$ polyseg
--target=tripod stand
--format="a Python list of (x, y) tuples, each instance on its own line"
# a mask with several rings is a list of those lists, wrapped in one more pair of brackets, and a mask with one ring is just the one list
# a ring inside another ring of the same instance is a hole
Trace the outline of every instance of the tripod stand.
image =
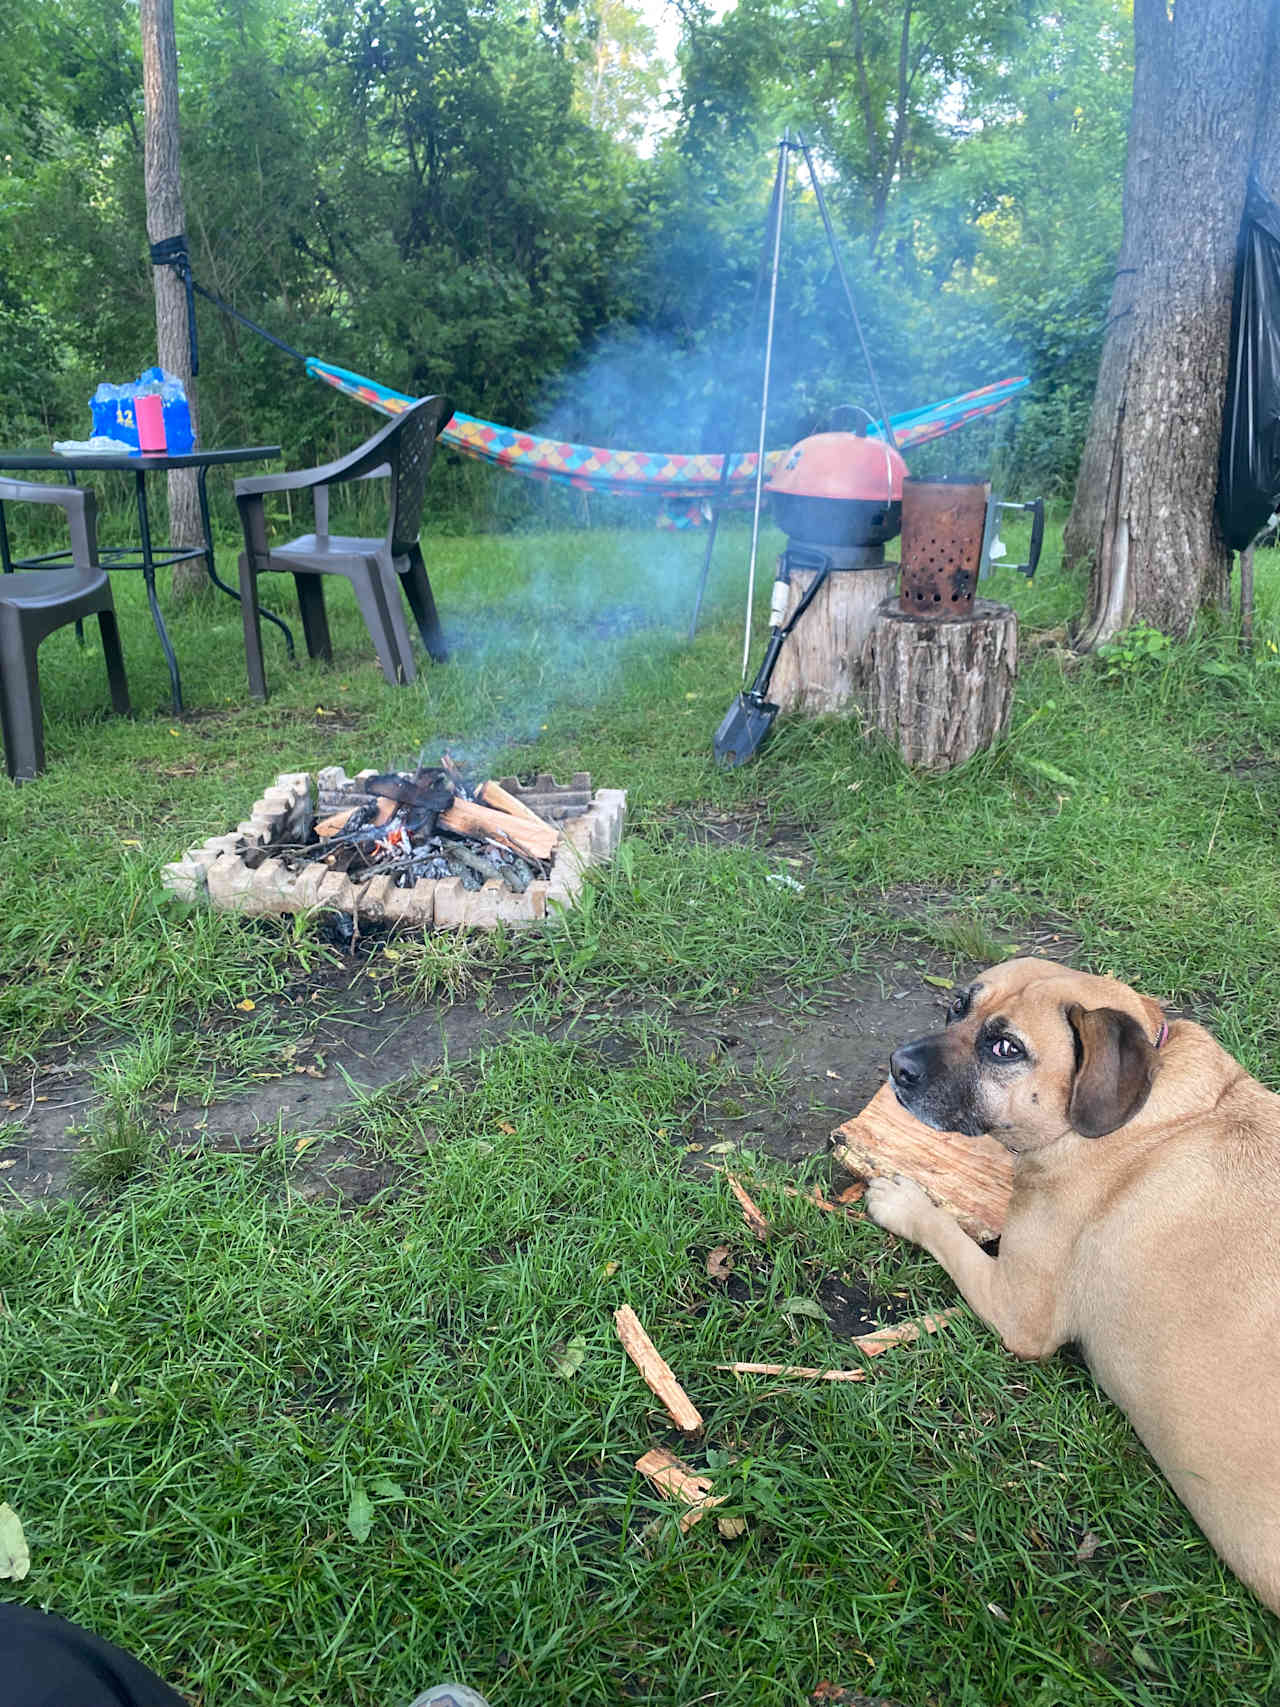
[[(771, 377), (783, 219), (791, 153), (802, 155), (823, 223), (827, 241), (865, 361), (883, 433), (894, 450), (898, 448), (880, 390), (823, 191), (808, 144), (800, 134), (793, 139), (788, 129), (780, 141), (765, 244), (757, 276), (751, 319), (753, 327), (757, 317), (763, 281), (767, 271), (769, 290), (758, 434), (742, 670), (744, 682), (748, 669), (764, 473), (768, 402)], [(734, 462), (732, 444), (737, 432), (737, 410), (731, 423), (730, 444), (722, 459), (719, 487), (712, 506), (708, 537), (688, 634), (689, 641), (694, 640), (711, 565), (720, 517)]]

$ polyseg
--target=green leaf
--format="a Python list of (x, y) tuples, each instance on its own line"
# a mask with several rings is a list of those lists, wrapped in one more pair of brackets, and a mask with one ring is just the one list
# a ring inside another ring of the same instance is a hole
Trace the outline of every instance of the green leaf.
[(1017, 763), (1061, 787), (1076, 789), (1080, 786), (1078, 779), (1046, 761), (1025, 755), (1017, 755)]
[(368, 1538), (373, 1522), (373, 1508), (369, 1497), (362, 1484), (357, 1483), (353, 1489), (346, 1519), (348, 1529), (356, 1543), (362, 1543)]
[(809, 1318), (826, 1323), (827, 1318), (825, 1311), (816, 1301), (798, 1296), (786, 1298), (780, 1307), (781, 1313), (787, 1316), (800, 1316)]
[(574, 1336), (566, 1345), (553, 1348), (551, 1355), (551, 1366), (555, 1374), (563, 1379), (570, 1379), (576, 1374), (584, 1361), (587, 1345), (585, 1337), (580, 1334)]
[(6, 1502), (0, 1505), (0, 1579), (20, 1581), (27, 1576), (30, 1565), (30, 1554), (21, 1522), (15, 1510)]
[(949, 990), (954, 988), (954, 980), (939, 976), (926, 973), (921, 975), (924, 982), (929, 985), (942, 990)]
[(404, 1501), (407, 1497), (403, 1488), (393, 1480), (385, 1477), (374, 1478), (370, 1485), (370, 1489), (372, 1493), (382, 1498)]

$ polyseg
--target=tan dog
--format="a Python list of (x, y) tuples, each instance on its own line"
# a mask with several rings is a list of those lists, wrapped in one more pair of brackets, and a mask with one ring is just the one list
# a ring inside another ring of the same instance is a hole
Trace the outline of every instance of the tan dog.
[(890, 1063), (898, 1100), (916, 1117), (937, 1129), (992, 1133), (1015, 1157), (1013, 1192), (997, 1258), (989, 1257), (912, 1182), (900, 1177), (872, 1181), (865, 1205), (878, 1224), (927, 1248), (948, 1271), (970, 1305), (1020, 1358), (1043, 1359), (1067, 1342), (1077, 1341), (1097, 1381), (1121, 1408), (1222, 1559), (1276, 1612), (1280, 1607), (1280, 1099), (1257, 1082), (1198, 1025), (1179, 1020), (1166, 1027), (1160, 1006), (1115, 980), (1076, 972), (1045, 960), (1019, 959), (995, 967), (955, 999), (944, 1031), (896, 1049)]

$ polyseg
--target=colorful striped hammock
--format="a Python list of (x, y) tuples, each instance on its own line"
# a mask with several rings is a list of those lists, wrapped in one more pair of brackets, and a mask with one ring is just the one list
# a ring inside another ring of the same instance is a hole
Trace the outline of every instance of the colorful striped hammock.
[[(456, 411), (442, 432), (442, 441), (463, 454), (525, 476), (583, 490), (625, 496), (693, 502), (683, 525), (694, 521), (703, 501), (721, 496), (729, 504), (750, 499), (758, 461), (755, 452), (732, 455), (726, 493), (721, 494), (722, 455), (648, 452), (574, 444), (500, 426)], [(1014, 377), (891, 418), (896, 442), (904, 449), (924, 443), (1004, 408), (1029, 384), (1027, 377)], [(309, 356), (305, 363), (307, 373), (391, 417), (401, 412), (415, 399), (344, 369)], [(787, 451), (782, 449), (766, 453), (766, 475)], [(868, 431), (880, 435), (879, 422)]]

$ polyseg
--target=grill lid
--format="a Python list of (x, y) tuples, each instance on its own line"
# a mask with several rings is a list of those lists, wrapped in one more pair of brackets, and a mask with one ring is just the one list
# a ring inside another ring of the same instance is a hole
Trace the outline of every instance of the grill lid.
[(798, 442), (770, 478), (767, 489), (773, 494), (883, 504), (901, 501), (906, 466), (901, 456), (882, 440), (864, 437), (852, 432), (827, 432), (813, 435)]

